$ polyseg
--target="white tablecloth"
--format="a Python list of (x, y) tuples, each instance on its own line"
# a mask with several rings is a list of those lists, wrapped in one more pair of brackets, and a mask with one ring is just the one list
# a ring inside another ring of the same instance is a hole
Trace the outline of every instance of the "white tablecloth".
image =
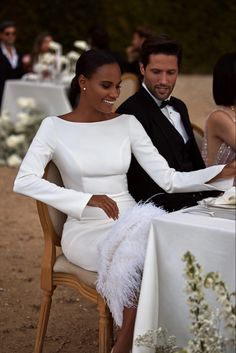
[[(187, 304), (187, 295), (184, 291), (186, 285), (186, 281), (183, 276), (183, 272), (185, 264), (181, 259), (184, 253), (189, 250), (196, 258), (198, 263), (202, 264), (204, 273), (212, 271), (219, 271), (228, 286), (230, 293), (235, 289), (235, 221), (198, 214), (188, 214), (178, 211), (160, 217), (154, 221), (150, 231), (144, 269), (143, 278), (135, 326), (134, 339), (140, 334), (144, 334), (148, 329), (155, 329), (159, 327), (167, 328), (169, 335), (173, 335), (177, 337), (177, 342), (178, 346), (186, 346), (187, 342), (190, 337), (189, 327), (190, 323), (189, 314), (189, 308)], [(145, 347), (138, 347), (133, 345), (132, 353), (153, 353), (154, 351)], [(207, 299), (214, 301), (214, 294)]]
[(65, 90), (64, 86), (59, 84), (39, 82), (28, 82), (21, 80), (7, 80), (5, 84), (2, 103), (2, 111), (5, 110), (9, 112), (10, 116), (13, 121), (16, 119), (16, 116), (20, 109), (17, 105), (17, 99), (20, 97), (30, 97), (35, 99), (38, 107), (43, 114), (43, 116), (54, 115), (59, 115), (67, 113), (71, 110), (71, 106), (68, 100)]

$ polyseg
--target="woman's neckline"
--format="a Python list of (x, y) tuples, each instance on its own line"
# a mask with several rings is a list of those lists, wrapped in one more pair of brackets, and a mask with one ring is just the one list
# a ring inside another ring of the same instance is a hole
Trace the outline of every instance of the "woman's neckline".
[(121, 114), (112, 118), (103, 120), (87, 122), (85, 120), (84, 122), (80, 121), (73, 121), (64, 119), (59, 117), (60, 116), (55, 116), (57, 119), (66, 123), (75, 124), (79, 124), (83, 125), (82, 124), (86, 125), (91, 124), (98, 124), (112, 121), (120, 118), (123, 114)]

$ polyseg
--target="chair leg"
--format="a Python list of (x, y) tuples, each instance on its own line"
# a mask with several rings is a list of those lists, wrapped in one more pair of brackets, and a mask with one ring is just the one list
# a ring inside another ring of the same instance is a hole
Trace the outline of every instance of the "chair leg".
[(98, 299), (99, 323), (99, 353), (110, 353), (111, 347), (113, 343), (113, 321), (108, 307), (105, 303), (101, 296)]
[(47, 328), (48, 321), (49, 317), (52, 299), (53, 290), (49, 291), (43, 290), (43, 294), (41, 302), (39, 317), (37, 328), (36, 339), (35, 344), (34, 353), (42, 353), (44, 340), (45, 335)]

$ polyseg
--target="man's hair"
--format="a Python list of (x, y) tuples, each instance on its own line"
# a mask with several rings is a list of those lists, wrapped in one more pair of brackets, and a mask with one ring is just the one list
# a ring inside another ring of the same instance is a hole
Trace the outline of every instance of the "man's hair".
[(16, 27), (15, 23), (12, 21), (5, 21), (1, 23), (0, 26), (0, 32), (4, 32), (5, 29), (9, 27)]
[(166, 34), (160, 34), (159, 36), (153, 37), (146, 40), (144, 42), (141, 49), (141, 53), (140, 60), (144, 67), (144, 68), (148, 65), (150, 56), (152, 54), (158, 54), (173, 55), (177, 57), (178, 67), (180, 66), (182, 59), (182, 51), (183, 53), (182, 47), (176, 40), (172, 39)]

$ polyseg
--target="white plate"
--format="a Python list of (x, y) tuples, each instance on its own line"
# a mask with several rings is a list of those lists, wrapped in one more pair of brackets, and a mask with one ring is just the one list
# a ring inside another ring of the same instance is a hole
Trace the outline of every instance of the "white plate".
[(236, 205), (229, 204), (213, 205), (209, 204), (205, 204), (205, 206), (209, 208), (209, 207), (214, 208), (220, 208), (229, 209), (236, 210)]
[(213, 201), (215, 201), (216, 198), (207, 198), (209, 199), (204, 199), (199, 201), (198, 203), (200, 206), (207, 207), (219, 208), (230, 209), (236, 210), (236, 205), (234, 204), (214, 204)]

